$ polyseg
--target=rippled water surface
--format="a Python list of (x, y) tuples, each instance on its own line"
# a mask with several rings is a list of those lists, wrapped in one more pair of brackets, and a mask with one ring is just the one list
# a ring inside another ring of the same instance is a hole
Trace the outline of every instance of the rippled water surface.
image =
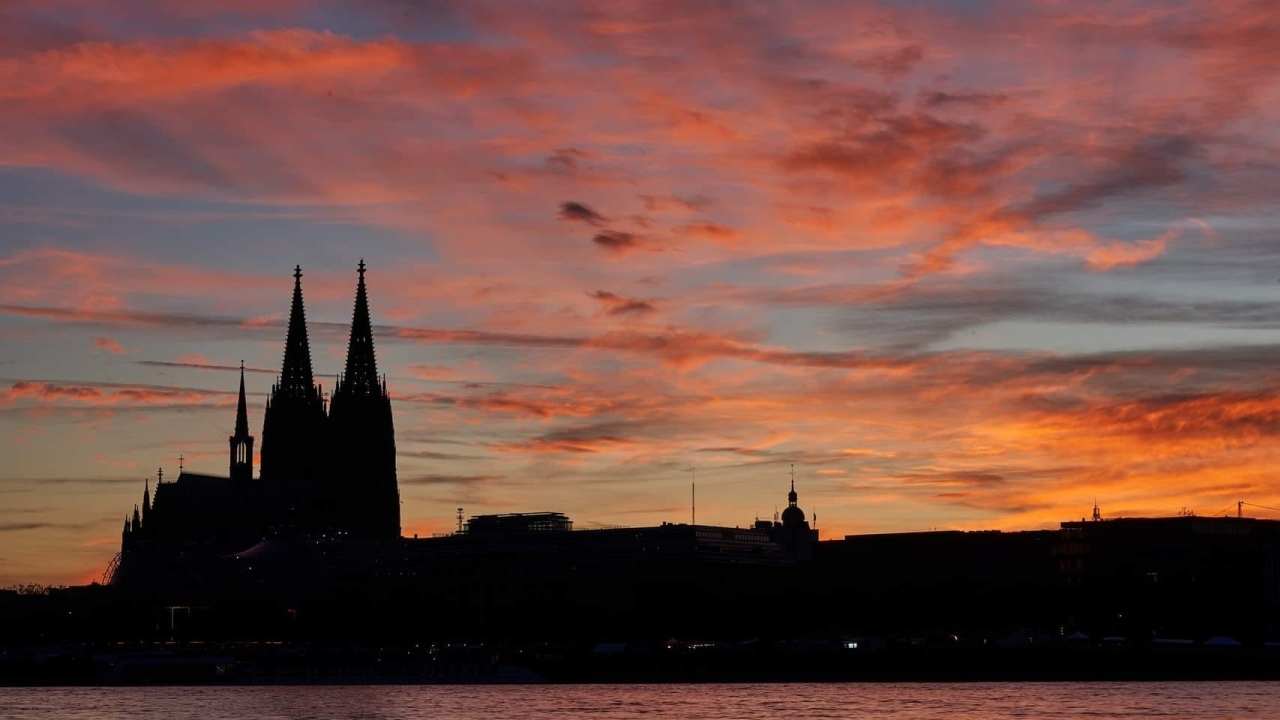
[(1102, 718), (1280, 718), (1280, 683), (1102, 683), (990, 684), (872, 684), (576, 686), (418, 686), (0, 689), (0, 718), (84, 719), (141, 718), (208, 720), (295, 718), (338, 719), (373, 718), (446, 718), (457, 720), (508, 718), (735, 718), (893, 718), (897, 720), (1021, 718), (1097, 719)]

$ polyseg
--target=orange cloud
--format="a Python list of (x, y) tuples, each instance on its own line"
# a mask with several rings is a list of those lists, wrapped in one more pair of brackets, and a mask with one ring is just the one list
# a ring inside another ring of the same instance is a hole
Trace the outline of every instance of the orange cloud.
[(1131, 266), (1146, 262), (1164, 253), (1168, 244), (1180, 235), (1180, 230), (1173, 229), (1158, 237), (1125, 244), (1115, 243), (1093, 249), (1086, 255), (1086, 263), (1090, 269), (1104, 271), (1123, 266)]
[(578, 437), (552, 438), (534, 438), (523, 442), (496, 444), (492, 446), (496, 451), (512, 453), (558, 454), (567, 453), (595, 453), (610, 452), (633, 445), (632, 441), (622, 438), (607, 436), (582, 436)]
[(216, 403), (225, 404), (234, 399), (234, 393), (199, 389), (110, 383), (78, 384), (74, 385), (41, 381), (18, 381), (8, 387), (7, 396), (8, 401), (37, 401), (48, 403), (68, 402), (91, 405), (134, 404), (171, 404), (175, 403), (196, 404)]
[(714, 242), (727, 245), (733, 245), (742, 237), (742, 233), (732, 228), (712, 222), (697, 222), (683, 225), (676, 228), (676, 232), (683, 235), (708, 239)]
[(104, 337), (96, 337), (92, 339), (94, 347), (104, 350), (112, 354), (118, 355), (125, 354), (127, 351), (116, 341), (110, 338)]

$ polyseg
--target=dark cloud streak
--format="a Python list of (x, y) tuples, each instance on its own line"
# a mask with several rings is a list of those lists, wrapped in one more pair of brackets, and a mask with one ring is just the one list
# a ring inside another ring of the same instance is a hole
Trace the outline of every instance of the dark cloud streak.
[(622, 297), (614, 293), (602, 290), (598, 290), (587, 294), (598, 301), (607, 308), (606, 313), (612, 316), (641, 315), (653, 313), (656, 309), (651, 302), (635, 298)]
[(592, 237), (592, 242), (609, 252), (620, 253), (637, 248), (641, 244), (638, 236), (632, 233), (613, 230), (604, 230)]
[(584, 222), (591, 225), (601, 225), (609, 221), (605, 217), (586, 204), (574, 201), (566, 201), (561, 204), (558, 217), (563, 220), (578, 222)]

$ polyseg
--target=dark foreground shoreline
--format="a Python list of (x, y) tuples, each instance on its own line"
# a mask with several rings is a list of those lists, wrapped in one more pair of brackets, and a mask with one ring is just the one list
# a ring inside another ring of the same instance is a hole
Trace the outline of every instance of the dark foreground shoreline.
[(627, 684), (676, 683), (1132, 681), (1280, 680), (1280, 648), (1175, 646), (1001, 648), (915, 647), (862, 651), (844, 649), (812, 651), (771, 648), (668, 648), (660, 645), (637, 652), (543, 646), (496, 649), (480, 645), (332, 648), (262, 645), (217, 647), (189, 646), (116, 647), (68, 646), (0, 651), (0, 686), (477, 684), (594, 683)]

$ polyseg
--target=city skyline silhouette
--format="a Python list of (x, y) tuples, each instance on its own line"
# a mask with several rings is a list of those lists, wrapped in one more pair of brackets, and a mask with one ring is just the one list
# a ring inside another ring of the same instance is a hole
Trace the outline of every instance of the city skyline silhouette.
[[(1249, 2), (1081, 8), (1052, 3), (812, 3), (763, 5), (399, 3), (85, 3), (22, 1), (0, 11), (9, 49), (0, 66), (0, 452), (0, 584), (80, 585), (99, 579), (121, 544), (121, 522), (163, 476), (227, 474), (242, 371), (253, 477), (273, 463), (262, 425), (289, 328), (289, 273), (302, 266), (312, 380), (331, 394), (337, 375), (362, 377), (349, 392), (371, 393), (385, 375), (394, 445), (401, 536), (454, 532), (458, 515), (561, 511), (581, 529), (688, 522), (695, 469), (698, 524), (744, 527), (783, 510), (793, 464), (804, 507), (826, 537), (929, 530), (1054, 530), (1101, 507), (1104, 518), (1234, 515), (1280, 518), (1278, 415), (1275, 210), (1275, 13)], [(377, 350), (376, 370), (352, 358), (353, 288), (362, 258), (369, 276), (368, 334)], [(352, 474), (329, 466), (327, 446), (307, 458), (318, 474)]]

